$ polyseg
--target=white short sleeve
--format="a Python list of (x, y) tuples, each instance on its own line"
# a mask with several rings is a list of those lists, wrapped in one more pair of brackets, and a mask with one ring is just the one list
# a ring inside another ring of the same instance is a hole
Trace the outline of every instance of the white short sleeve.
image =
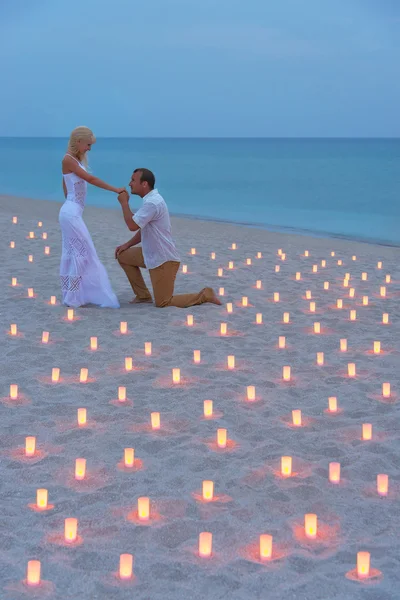
[(147, 200), (138, 210), (133, 216), (134, 221), (141, 229), (147, 225), (150, 221), (154, 219), (157, 214), (157, 205)]

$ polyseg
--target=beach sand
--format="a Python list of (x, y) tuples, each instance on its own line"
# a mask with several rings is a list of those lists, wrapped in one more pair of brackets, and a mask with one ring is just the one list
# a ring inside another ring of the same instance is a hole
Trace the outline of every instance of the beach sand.
[[(234, 304), (231, 315), (224, 306), (204, 305), (185, 310), (128, 304), (132, 294), (124, 273), (114, 258), (114, 248), (131, 237), (119, 211), (87, 207), (83, 216), (122, 305), (120, 309), (78, 308), (73, 322), (66, 321), (67, 309), (61, 305), (58, 273), (61, 247), (57, 203), (0, 196), (1, 256), (1, 378), (0, 496), (1, 502), (0, 597), (5, 599), (48, 598), (83, 600), (148, 599), (389, 600), (399, 598), (400, 454), (398, 412), (400, 389), (400, 284), (399, 249), (340, 240), (280, 234), (233, 225), (173, 217), (173, 233), (188, 273), (179, 272), (175, 292), (198, 291), (206, 285), (226, 290), (222, 300)], [(353, 576), (358, 551), (370, 551), (373, 577), (361, 581)], [(28, 560), (41, 560), (43, 582), (37, 589), (24, 584)], [(134, 579), (122, 582), (116, 575), (121, 553), (134, 554)], [(77, 517), (79, 541), (69, 545), (63, 541), (64, 519)], [(201, 559), (197, 553), (199, 533), (213, 533), (213, 556)], [(273, 559), (260, 561), (258, 546), (259, 534), (273, 535)], [(306, 513), (316, 513), (319, 527), (316, 540), (306, 539), (303, 526)], [(150, 497), (150, 521), (142, 523), (136, 515), (138, 497)], [(35, 511), (36, 489), (47, 488), (50, 511)], [(206, 502), (201, 499), (202, 480), (214, 480), (215, 501)], [(389, 475), (389, 495), (381, 497), (376, 490), (377, 474)], [(87, 459), (86, 480), (74, 480), (75, 458)], [(24, 457), (25, 436), (36, 436), (37, 452), (33, 459)], [(331, 461), (341, 464), (341, 481), (337, 485), (327, 479)], [(280, 475), (281, 456), (292, 456), (293, 477)], [(136, 450), (133, 470), (122, 467), (124, 447)], [(216, 444), (217, 428), (227, 428), (228, 448), (220, 450)], [(215, 416), (203, 419), (203, 400), (213, 399)], [(77, 427), (77, 408), (87, 408), (87, 427)], [(363, 423), (372, 423), (372, 441), (360, 440)], [(291, 425), (291, 410), (302, 410), (303, 427)], [(161, 430), (151, 431), (150, 413), (160, 412)], [(337, 397), (338, 413), (326, 412), (329, 397)], [(181, 368), (181, 384), (172, 384), (172, 368)], [(317, 306), (314, 315), (304, 294), (309, 289)], [(283, 382), (282, 367), (291, 366), (292, 381)], [(127, 402), (118, 402), (118, 386), (126, 386)], [(88, 368), (88, 383), (79, 383), (80, 368)], [(247, 386), (255, 386), (255, 401), (246, 400)], [(227, 355), (235, 355), (235, 370), (227, 370)], [(10, 399), (10, 384), (18, 384), (18, 399)], [(89, 350), (90, 336), (98, 337), (98, 351)], [(54, 367), (60, 368), (60, 382), (50, 382)], [(125, 372), (124, 357), (132, 357), (133, 371)], [(356, 364), (356, 378), (347, 376), (348, 363)], [(382, 395), (382, 383), (391, 383), (390, 398)], [(384, 298), (379, 295), (387, 274), (391, 275)], [(201, 350), (201, 364), (193, 364), (193, 350)], [(316, 365), (316, 352), (324, 352), (325, 365)], [(145, 356), (144, 342), (152, 342), (152, 356)], [(340, 352), (340, 339), (348, 339), (348, 352)], [(373, 341), (381, 341), (381, 354), (373, 354)], [(41, 344), (42, 331), (50, 332), (49, 344)], [(128, 334), (120, 334), (120, 321), (128, 322)], [(286, 336), (286, 348), (278, 349), (278, 337)], [(220, 336), (220, 323), (227, 323), (227, 336)], [(313, 333), (313, 322), (321, 323), (321, 334)], [(17, 324), (18, 335), (10, 335), (10, 324)], [(351, 276), (348, 288), (343, 287), (345, 272)], [(382, 324), (382, 313), (389, 313), (389, 324)], [(193, 328), (186, 324), (187, 314), (194, 317)], [(356, 310), (356, 321), (349, 321), (350, 309)], [(336, 299), (343, 298), (343, 309), (336, 309)], [(289, 323), (283, 323), (283, 312), (290, 312)], [(49, 305), (51, 295), (57, 296), (57, 306)], [(369, 297), (369, 306), (362, 306), (362, 295)], [(256, 313), (262, 313), (262, 324), (256, 324)], [(273, 302), (273, 293), (280, 293), (280, 302)], [(12, 277), (17, 277), (18, 287), (11, 287)], [(355, 298), (349, 298), (349, 288), (355, 288)], [(248, 298), (248, 307), (241, 306), (243, 296)]]

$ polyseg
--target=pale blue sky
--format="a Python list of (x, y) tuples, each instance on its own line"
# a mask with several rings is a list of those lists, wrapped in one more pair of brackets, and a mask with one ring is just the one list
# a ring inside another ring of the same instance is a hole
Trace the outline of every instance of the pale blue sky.
[(295, 137), (322, 136), (400, 136), (400, 0), (67, 0), (0, 0), (0, 135), (67, 136), (74, 125), (89, 125), (99, 136), (291, 136)]

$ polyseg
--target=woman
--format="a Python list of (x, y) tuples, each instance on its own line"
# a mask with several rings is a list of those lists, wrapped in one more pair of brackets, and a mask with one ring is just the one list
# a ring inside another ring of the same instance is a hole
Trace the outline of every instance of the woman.
[(69, 142), (67, 152), (62, 161), (62, 167), (64, 195), (66, 199), (59, 213), (59, 220), (62, 232), (62, 251), (60, 271), (63, 304), (68, 306), (77, 307), (87, 304), (94, 304), (102, 307), (119, 308), (118, 300), (112, 289), (105, 269), (98, 257), (90, 235), (82, 217), (86, 197), (87, 183), (118, 194), (125, 189), (111, 186), (88, 172), (86, 155), (96, 140), (91, 130), (86, 127), (78, 127), (72, 131)]

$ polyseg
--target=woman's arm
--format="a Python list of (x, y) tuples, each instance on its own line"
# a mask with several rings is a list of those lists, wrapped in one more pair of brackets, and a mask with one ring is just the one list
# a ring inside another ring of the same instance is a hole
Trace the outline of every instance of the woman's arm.
[(64, 197), (67, 198), (67, 191), (65, 182), (64, 177), (62, 182), (63, 184)]
[(82, 168), (80, 166), (76, 160), (69, 156), (65, 156), (62, 162), (63, 167), (63, 171), (71, 172), (76, 174), (77, 176), (91, 184), (102, 189), (103, 189), (117, 193), (121, 193), (125, 188), (117, 188), (108, 184), (99, 178), (94, 176), (86, 171)]

